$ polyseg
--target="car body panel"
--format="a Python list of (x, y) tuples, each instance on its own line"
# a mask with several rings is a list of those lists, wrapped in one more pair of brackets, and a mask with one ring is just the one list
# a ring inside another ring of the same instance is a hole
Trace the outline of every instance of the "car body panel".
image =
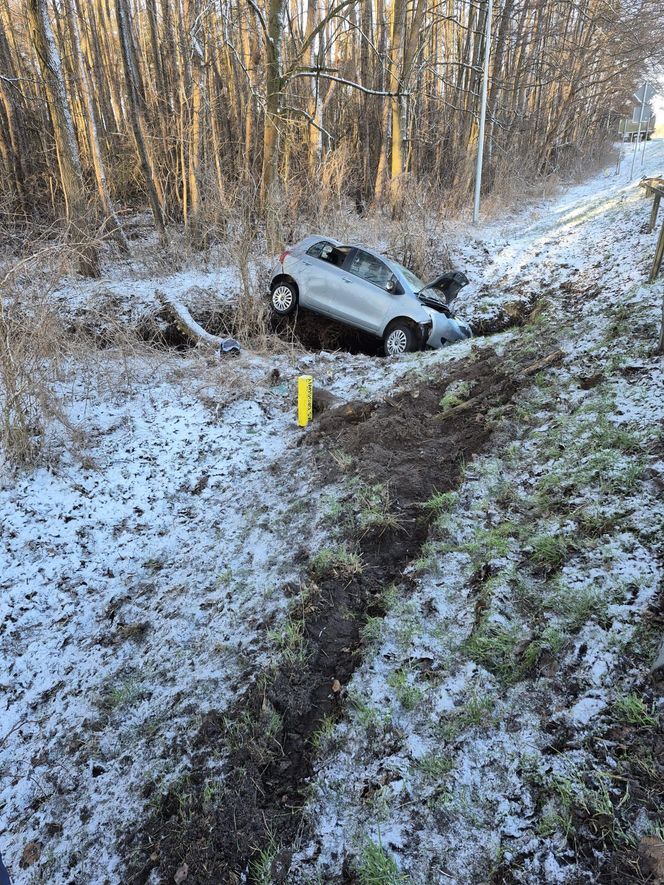
[[(435, 348), (470, 337), (472, 333), (467, 323), (454, 317), (441, 300), (441, 310), (422, 303), (417, 293), (428, 287), (419, 281), (396, 262), (364, 246), (343, 244), (333, 238), (314, 235), (304, 239), (284, 252), (272, 271), (272, 286), (279, 277), (289, 277), (297, 284), (300, 306), (380, 337), (395, 320), (408, 320), (417, 324), (427, 336), (424, 345)], [(450, 277), (449, 273), (437, 277), (429, 286)], [(394, 291), (388, 291), (387, 285), (394, 285)], [(315, 248), (319, 244), (327, 244), (319, 250)]]

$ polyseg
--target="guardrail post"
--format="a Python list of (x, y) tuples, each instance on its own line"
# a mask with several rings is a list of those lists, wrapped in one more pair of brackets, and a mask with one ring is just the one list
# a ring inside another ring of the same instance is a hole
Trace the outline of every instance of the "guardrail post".
[(654, 195), (653, 205), (652, 207), (648, 229), (651, 233), (655, 227), (661, 198), (661, 194), (656, 192)]
[(648, 282), (654, 282), (659, 273), (664, 255), (664, 223), (663, 223), (659, 234), (655, 256)]

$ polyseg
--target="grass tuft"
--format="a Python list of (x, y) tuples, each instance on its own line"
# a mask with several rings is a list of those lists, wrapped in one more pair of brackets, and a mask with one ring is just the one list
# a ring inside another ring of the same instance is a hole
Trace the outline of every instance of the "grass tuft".
[(351, 578), (361, 574), (363, 570), (363, 564), (360, 555), (350, 550), (343, 545), (335, 548), (322, 548), (311, 562), (311, 568), (315, 577), (319, 578), (332, 577)]
[(564, 563), (570, 550), (567, 540), (559, 535), (541, 535), (534, 539), (530, 556), (531, 561), (538, 567), (548, 573), (558, 570)]
[(411, 880), (400, 871), (395, 860), (385, 850), (380, 843), (367, 840), (362, 848), (357, 867), (358, 882), (362, 885), (407, 885)]
[(413, 710), (422, 699), (423, 693), (421, 689), (410, 681), (409, 674), (404, 669), (399, 669), (388, 676), (387, 681), (389, 686), (394, 690), (396, 698), (405, 710), (409, 711)]
[(436, 516), (445, 513), (450, 512), (455, 506), (458, 500), (458, 494), (455, 492), (439, 492), (435, 491), (431, 498), (419, 506)]
[(645, 727), (650, 728), (655, 727), (658, 723), (657, 718), (652, 715), (643, 699), (633, 692), (624, 696), (618, 697), (614, 703), (613, 708), (619, 719), (626, 724), (638, 727)]
[(278, 852), (278, 848), (274, 838), (271, 834), (266, 845), (263, 849), (257, 849), (249, 864), (249, 869), (252, 885), (271, 885), (273, 878), (272, 868)]

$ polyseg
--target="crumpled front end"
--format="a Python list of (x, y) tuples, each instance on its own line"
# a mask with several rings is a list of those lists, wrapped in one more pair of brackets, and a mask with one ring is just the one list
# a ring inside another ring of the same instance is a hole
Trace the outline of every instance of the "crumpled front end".
[(432, 328), (426, 343), (428, 347), (436, 349), (451, 343), (464, 340), (472, 337), (472, 331), (468, 323), (464, 320), (446, 316), (442, 313), (435, 310), (428, 310), (432, 318)]

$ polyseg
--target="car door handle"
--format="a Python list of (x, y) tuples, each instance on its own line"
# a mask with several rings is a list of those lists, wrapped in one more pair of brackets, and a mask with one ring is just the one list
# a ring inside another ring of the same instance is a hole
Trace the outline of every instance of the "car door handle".
[(302, 262), (304, 265), (311, 266), (311, 262), (304, 260)]
[(345, 283), (352, 283), (352, 280), (349, 278), (344, 278), (346, 277), (342, 278)]

